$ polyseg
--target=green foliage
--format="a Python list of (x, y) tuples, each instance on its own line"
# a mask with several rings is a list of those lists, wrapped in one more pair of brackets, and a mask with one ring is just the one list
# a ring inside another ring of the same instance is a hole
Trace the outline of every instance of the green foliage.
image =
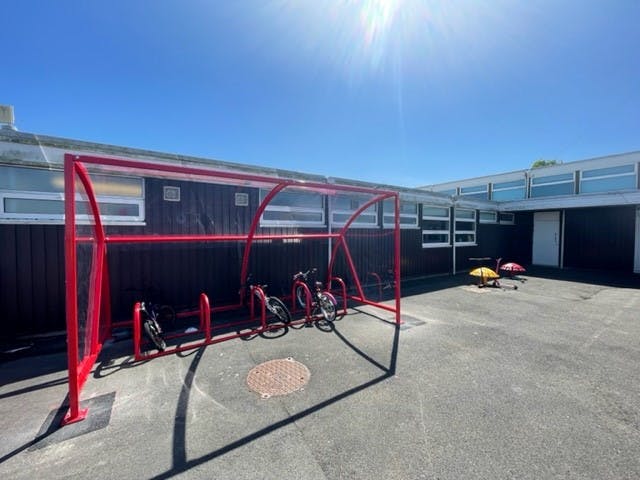
[(532, 163), (531, 167), (533, 169), (547, 166), (556, 165), (560, 163), (562, 163), (555, 160), (551, 160), (539, 159), (535, 161)]

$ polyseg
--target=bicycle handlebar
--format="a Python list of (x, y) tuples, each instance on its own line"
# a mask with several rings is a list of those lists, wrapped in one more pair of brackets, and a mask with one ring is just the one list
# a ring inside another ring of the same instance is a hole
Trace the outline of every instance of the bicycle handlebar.
[(313, 268), (303, 272), (301, 271), (295, 274), (294, 273), (293, 279), (296, 280), (300, 278), (304, 279), (306, 281), (309, 275), (309, 274), (314, 273), (314, 275), (317, 271), (317, 268)]

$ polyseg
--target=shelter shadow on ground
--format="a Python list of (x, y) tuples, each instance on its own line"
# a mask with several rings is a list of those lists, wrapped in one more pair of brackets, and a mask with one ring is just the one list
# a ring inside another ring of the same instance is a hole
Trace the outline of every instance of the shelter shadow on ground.
[(175, 415), (174, 425), (172, 470), (153, 477), (154, 480), (170, 478), (219, 457), (295, 422), (321, 410), (346, 398), (373, 386), (394, 376), (396, 372), (400, 327), (395, 325), (389, 366), (384, 366), (369, 356), (352, 343), (335, 328), (333, 332), (343, 343), (368, 362), (384, 372), (383, 374), (368, 381), (338, 394), (326, 400), (252, 433), (207, 454), (191, 460), (187, 460), (186, 441), (187, 435), (186, 426), (187, 410), (194, 377), (205, 350), (203, 346), (197, 350), (186, 374), (180, 394)]

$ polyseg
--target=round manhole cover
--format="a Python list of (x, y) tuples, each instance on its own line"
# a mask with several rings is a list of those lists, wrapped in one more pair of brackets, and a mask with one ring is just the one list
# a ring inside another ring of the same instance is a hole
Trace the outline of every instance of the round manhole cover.
[(290, 358), (267, 361), (255, 367), (248, 373), (247, 380), (247, 384), (249, 388), (259, 394), (264, 398), (289, 394), (302, 388), (309, 380), (310, 376), (310, 372), (306, 366)]

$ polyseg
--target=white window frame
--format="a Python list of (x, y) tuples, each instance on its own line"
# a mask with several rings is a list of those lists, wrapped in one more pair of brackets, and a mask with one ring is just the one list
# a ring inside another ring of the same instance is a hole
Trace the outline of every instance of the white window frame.
[[(498, 223), (498, 212), (493, 210), (480, 210), (479, 213), (478, 217), (479, 223), (486, 224), (493, 224)], [(483, 219), (483, 214), (491, 214), (493, 217), (493, 219)]]
[[(489, 197), (488, 192), (488, 184), (484, 183), (486, 184), (481, 184), (469, 186), (460, 187), (459, 192), (459, 196), (464, 197), (476, 196), (479, 194), (484, 194), (483, 200), (488, 200)], [(465, 189), (471, 189), (471, 191), (464, 192)]]
[[(376, 202), (361, 213), (358, 218), (364, 218), (362, 219), (370, 218), (370, 221), (359, 221), (355, 220), (351, 223), (349, 228), (379, 228), (380, 226), (378, 218), (378, 202)], [(346, 223), (346, 222), (335, 219), (336, 214), (343, 215), (347, 215), (350, 217), (361, 207), (359, 207), (352, 209), (332, 209), (331, 214), (331, 227), (343, 227)], [(346, 194), (340, 194), (340, 196), (347, 197), (351, 197), (359, 199), (363, 199), (364, 197), (357, 196)], [(333, 198), (331, 204), (334, 205)]]
[[(454, 235), (453, 239), (456, 246), (473, 246), (477, 245), (477, 236), (476, 226), (477, 214), (476, 210), (470, 209), (458, 208), (454, 208)], [(473, 240), (471, 241), (460, 242), (456, 241), (456, 237), (458, 234), (473, 235)], [(473, 225), (473, 228), (469, 230), (457, 230), (457, 222), (464, 222)], [(459, 212), (473, 212), (472, 218), (462, 217), (458, 217)]]
[[(303, 207), (287, 206), (268, 204), (265, 209), (260, 218), (260, 227), (290, 227), (313, 228), (326, 227), (325, 200), (324, 195), (321, 195), (316, 192), (310, 192), (291, 190), (284, 190), (283, 193), (294, 193), (303, 195), (306, 194), (320, 195), (321, 201), (321, 208)], [(306, 213), (321, 214), (321, 221), (287, 220), (273, 220), (264, 218), (266, 212)], [(260, 203), (270, 191), (267, 189), (260, 189), (259, 193)]]
[[(575, 193), (575, 171), (573, 172), (567, 172), (548, 175), (537, 177), (533, 177), (530, 179), (529, 196), (531, 198), (540, 198), (561, 196), (574, 195)], [(552, 195), (534, 196), (533, 193), (534, 189), (539, 187), (543, 187), (551, 185), (559, 185), (562, 184), (572, 184), (572, 192)], [(546, 178), (550, 178), (559, 176), (563, 175), (571, 175), (571, 180), (566, 180), (552, 181), (541, 183), (535, 183), (536, 180), (542, 180)]]
[(453, 187), (455, 188), (451, 188), (442, 190), (434, 190), (434, 192), (443, 194), (451, 196), (457, 196), (458, 194), (458, 189), (457, 187)]
[[(410, 213), (402, 212), (402, 207), (399, 215), (400, 219), (412, 219), (411, 223), (403, 223), (400, 220), (400, 229), (415, 229), (419, 228), (419, 212), (418, 203), (413, 201), (406, 201), (401, 199), (400, 202), (405, 205), (410, 204), (415, 207), (415, 213)], [(393, 199), (383, 201), (383, 228), (387, 229), (391, 228), (395, 228), (395, 207), (393, 204), (391, 212), (386, 212), (384, 207), (390, 203), (388, 202), (393, 202)]]
[[(422, 204), (422, 219), (424, 220), (447, 221), (447, 230), (432, 230), (422, 229), (422, 248), (430, 248), (451, 247), (451, 213), (450, 208), (436, 205)], [(424, 236), (429, 234), (446, 235), (447, 241), (445, 242), (424, 242)], [(426, 208), (436, 208), (448, 211), (446, 216), (441, 216), (425, 215)]]
[[(62, 224), (65, 220), (65, 213), (14, 213), (5, 211), (5, 200), (9, 199), (18, 200), (31, 200), (64, 202), (65, 198), (64, 192), (46, 191), (35, 191), (4, 189), (0, 189), (0, 223), (30, 223), (35, 222), (43, 224)], [(140, 177), (116, 175), (100, 173), (97, 175), (103, 175), (118, 178), (118, 177), (139, 180), (141, 189), (141, 196), (95, 195), (99, 207), (101, 203), (133, 204), (138, 206), (138, 215), (134, 216), (122, 215), (101, 215), (101, 221), (106, 225), (145, 225), (145, 185), (144, 178)], [(19, 169), (47, 171), (58, 173), (62, 171), (16, 165), (3, 164), (3, 166)], [(90, 224), (93, 215), (76, 213), (76, 221), (81, 224)], [(76, 193), (76, 202), (87, 201), (85, 194)]]
[[(65, 214), (45, 213), (19, 213), (5, 212), (5, 199), (30, 200), (60, 201), (64, 203), (65, 197), (64, 193), (50, 193), (15, 191), (0, 191), (0, 219), (5, 220), (16, 220), (61, 223), (65, 221)], [(137, 216), (115, 215), (100, 215), (101, 221), (105, 224), (117, 224), (130, 223), (138, 225), (143, 223), (145, 216), (143, 199), (108, 196), (97, 196), (98, 207), (102, 203), (133, 204), (138, 205), (138, 210), (139, 214)], [(76, 221), (80, 223), (89, 223), (93, 217), (92, 215), (76, 213)], [(76, 194), (76, 202), (87, 201), (82, 195)]]
[[(592, 182), (609, 178), (624, 177), (633, 177), (635, 181), (633, 189), (637, 183), (637, 163), (629, 164), (596, 168), (592, 168), (587, 170), (581, 170), (580, 175), (579, 193), (582, 193), (584, 183)], [(608, 170), (613, 168), (628, 167), (633, 166), (633, 172), (627, 172), (617, 173), (611, 174), (607, 174), (589, 177), (584, 177), (584, 173), (602, 170)], [(624, 190), (627, 189), (620, 189), (616, 190), (601, 190), (597, 192), (615, 191)], [(595, 192), (586, 192), (586, 194), (593, 193), (597, 193)]]
[[(527, 196), (527, 187), (525, 179), (518, 179), (514, 180), (501, 182), (496, 182), (492, 184), (492, 188), (491, 199), (497, 201), (514, 201), (512, 200), (507, 200), (495, 199), (494, 192), (500, 192), (520, 190), (520, 188), (523, 192), (523, 196), (519, 199), (525, 199)], [(519, 185), (504, 187), (497, 186), (497, 185), (514, 183), (516, 182), (521, 182), (521, 184)]]

